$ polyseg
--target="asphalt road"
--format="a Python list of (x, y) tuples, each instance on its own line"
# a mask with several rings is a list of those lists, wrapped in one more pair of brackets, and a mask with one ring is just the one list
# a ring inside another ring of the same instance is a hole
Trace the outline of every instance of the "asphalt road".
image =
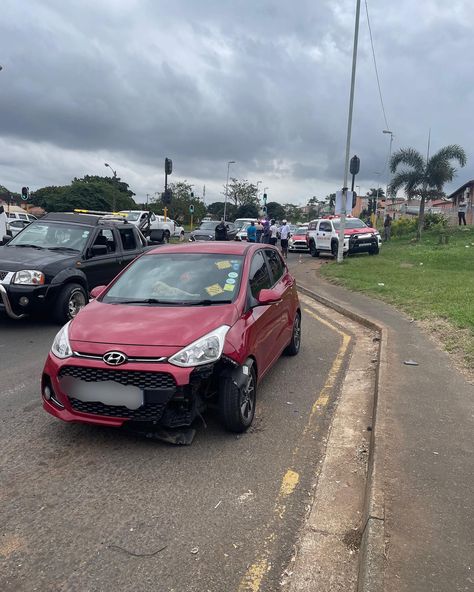
[(49, 416), (41, 409), (39, 383), (43, 361), (58, 327), (42, 322), (0, 320), (0, 581), (1, 591), (156, 592), (214, 592), (246, 590), (277, 590), (281, 573), (290, 558), (299, 528), (303, 522), (316, 469), (322, 457), (340, 374), (326, 404), (314, 405), (326, 383), (341, 345), (339, 335), (309, 314), (303, 314), (303, 346), (297, 358), (282, 358), (260, 386), (257, 416), (253, 428), (241, 437), (225, 433), (212, 413), (206, 416), (207, 427), (201, 424), (191, 447), (176, 447), (134, 436), (119, 430), (65, 424)]

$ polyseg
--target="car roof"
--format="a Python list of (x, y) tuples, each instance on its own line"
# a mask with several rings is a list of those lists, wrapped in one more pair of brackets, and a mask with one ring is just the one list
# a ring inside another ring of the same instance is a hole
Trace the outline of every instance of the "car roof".
[(188, 243), (168, 245), (155, 248), (147, 252), (146, 255), (151, 254), (191, 253), (211, 254), (232, 255), (245, 255), (248, 251), (252, 252), (264, 246), (266, 248), (272, 248), (271, 245), (256, 244), (237, 241), (216, 241), (202, 242), (201, 241)]
[(55, 212), (47, 214), (41, 218), (41, 222), (45, 221), (60, 222), (69, 222), (91, 226), (105, 225), (107, 224), (114, 225), (121, 224), (129, 226), (125, 220), (122, 221), (116, 218), (107, 218), (107, 216), (102, 214), (90, 214), (74, 212)]

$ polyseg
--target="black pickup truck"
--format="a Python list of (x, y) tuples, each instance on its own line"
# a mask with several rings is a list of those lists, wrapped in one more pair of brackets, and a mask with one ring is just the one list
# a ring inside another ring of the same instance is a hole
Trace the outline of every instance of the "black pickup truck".
[(32, 314), (41, 313), (52, 317), (62, 324), (73, 318), (88, 302), (90, 290), (96, 286), (109, 283), (123, 268), (148, 248), (147, 241), (138, 229), (121, 218), (110, 216), (76, 213), (51, 213), (32, 223), (14, 237), (1, 237), (0, 256), (0, 311), (15, 319)]

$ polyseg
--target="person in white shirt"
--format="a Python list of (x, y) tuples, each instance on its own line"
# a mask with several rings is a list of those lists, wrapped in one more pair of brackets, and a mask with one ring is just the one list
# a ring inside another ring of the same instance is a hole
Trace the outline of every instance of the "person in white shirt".
[(4, 208), (1, 204), (0, 207), (0, 241), (2, 241), (4, 236), (6, 236), (7, 232), (7, 216), (5, 212)]
[(278, 234), (278, 228), (275, 223), (275, 222), (274, 218), (271, 222), (270, 229), (269, 228), (270, 234), (270, 244), (275, 246), (277, 244)]
[(288, 242), (290, 235), (290, 227), (285, 219), (284, 221), (283, 219), (282, 225), (279, 230), (280, 234), (282, 253), (285, 258), (287, 258), (288, 254)]

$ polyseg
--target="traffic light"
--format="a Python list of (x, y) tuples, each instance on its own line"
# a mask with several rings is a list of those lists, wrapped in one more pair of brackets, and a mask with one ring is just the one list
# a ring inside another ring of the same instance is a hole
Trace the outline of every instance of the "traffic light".
[(168, 188), (162, 193), (162, 203), (166, 206), (170, 205), (172, 200), (172, 190)]
[(165, 158), (165, 171), (166, 175), (168, 175), (172, 174), (173, 165), (172, 164), (172, 160), (168, 158)]
[(21, 196), (24, 201), (28, 200), (29, 196), (29, 188), (27, 187), (22, 187), (22, 194)]
[(263, 196), (263, 200), (265, 204), (267, 200), (267, 193), (264, 193)]
[(350, 171), (351, 175), (357, 175), (360, 169), (360, 158), (355, 155), (351, 158), (350, 165)]
[(191, 192), (190, 195), (191, 199), (195, 198), (194, 197), (194, 192)]

